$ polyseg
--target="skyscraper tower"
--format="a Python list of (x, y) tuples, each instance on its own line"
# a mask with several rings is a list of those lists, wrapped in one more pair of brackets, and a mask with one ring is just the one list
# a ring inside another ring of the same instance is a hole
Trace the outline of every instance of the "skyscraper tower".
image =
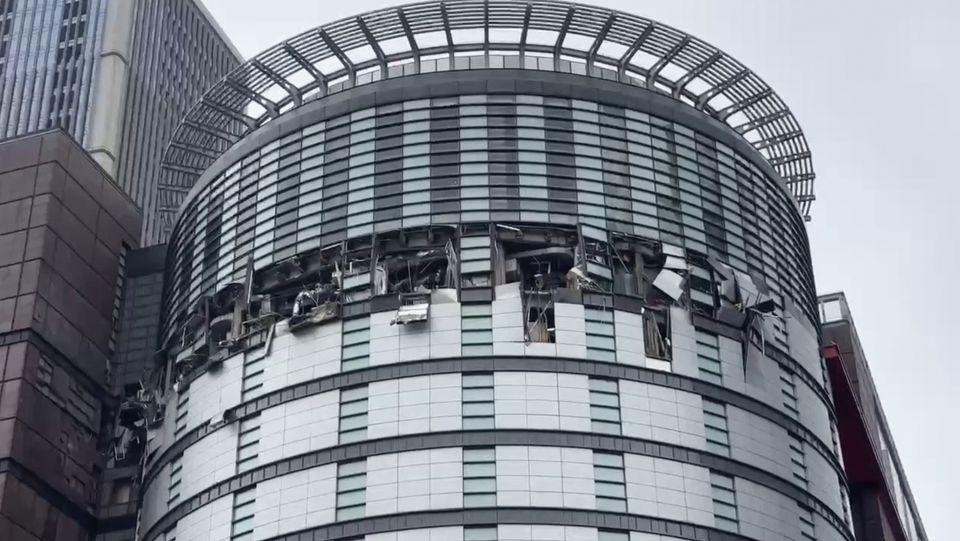
[(80, 142), (142, 209), (144, 245), (162, 241), (164, 217), (176, 211), (179, 200), (176, 194), (190, 188), (168, 184), (160, 175), (159, 160), (168, 140), (186, 111), (209, 88), (239, 62), (241, 57), (198, 0), (1, 0), (0, 5), (0, 139), (60, 126)]
[(144, 541), (197, 539), (690, 540), (852, 540), (846, 483), (840, 463), (834, 410), (818, 341), (817, 306), (804, 221), (813, 198), (811, 156), (798, 123), (780, 97), (758, 76), (720, 50), (674, 28), (627, 13), (560, 2), (467, 1), (419, 3), (363, 14), (296, 35), (237, 68), (194, 107), (176, 132), (163, 163), (192, 188), (181, 208), (167, 250), (161, 337), (165, 365), (156, 379), (163, 406), (149, 421), (140, 532)]

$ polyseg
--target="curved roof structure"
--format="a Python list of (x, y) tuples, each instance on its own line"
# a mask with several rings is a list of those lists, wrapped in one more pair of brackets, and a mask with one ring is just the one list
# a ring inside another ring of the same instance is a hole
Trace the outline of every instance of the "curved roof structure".
[(557, 71), (615, 80), (667, 94), (730, 126), (752, 144), (782, 176), (806, 218), (814, 198), (812, 156), (799, 124), (783, 100), (759, 77), (742, 64), (711, 45), (664, 24), (630, 14), (592, 6), (552, 1), (454, 0), (409, 4), (367, 13), (309, 30), (274, 46), (237, 68), (205, 94), (179, 125), (162, 161), (169, 174), (160, 189), (186, 194), (203, 171), (230, 146), (254, 130), (307, 101), (378, 80), (436, 71), (507, 68)]

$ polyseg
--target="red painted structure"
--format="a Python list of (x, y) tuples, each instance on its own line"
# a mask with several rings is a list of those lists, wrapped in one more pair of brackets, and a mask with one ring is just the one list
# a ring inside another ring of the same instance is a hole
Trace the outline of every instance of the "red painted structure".
[(859, 539), (870, 541), (911, 541), (900, 521), (892, 495), (894, 491), (886, 481), (879, 451), (879, 442), (874, 442), (859, 402), (857, 391), (846, 368), (838, 344), (832, 343), (823, 347), (823, 354), (827, 363), (838, 420), (838, 430), (845, 469), (851, 489), (851, 498), (867, 496), (866, 492), (873, 494), (882, 513), (871, 519), (869, 511), (863, 509), (863, 502), (852, 502), (853, 506), (861, 508), (861, 521), (869, 524), (855, 524), (855, 530), (860, 531), (861, 527), (873, 531), (873, 535), (858, 535)]

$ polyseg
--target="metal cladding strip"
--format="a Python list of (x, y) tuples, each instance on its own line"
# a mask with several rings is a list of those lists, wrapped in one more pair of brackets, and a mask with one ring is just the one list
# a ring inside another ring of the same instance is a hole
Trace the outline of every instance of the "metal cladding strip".
[[(605, 362), (547, 357), (501, 357), (438, 359), (417, 361), (372, 367), (327, 376), (271, 392), (227, 410), (224, 416), (227, 423), (235, 422), (269, 408), (306, 397), (333, 390), (372, 382), (435, 374), (502, 371), (515, 371), (550, 372), (614, 378), (653, 384), (694, 393), (741, 408), (777, 424), (799, 435), (822, 455), (844, 481), (843, 469), (832, 450), (805, 426), (772, 407), (742, 393), (697, 379), (640, 367)], [(189, 431), (164, 450), (144, 476), (143, 488), (149, 485), (167, 463), (202, 438), (223, 427), (212, 429), (206, 424)]]
[(623, 513), (545, 508), (505, 508), (475, 508), (461, 510), (424, 511), (372, 517), (335, 523), (267, 539), (271, 541), (290, 541), (355, 539), (359, 536), (412, 529), (466, 526), (490, 526), (495, 524), (573, 526), (656, 534), (694, 541), (746, 541), (752, 538), (721, 530), (688, 523)]
[(215, 484), (176, 506), (152, 525), (144, 539), (151, 541), (161, 532), (165, 531), (187, 514), (214, 500), (270, 479), (332, 463), (406, 451), (472, 446), (513, 445), (565, 447), (634, 454), (682, 462), (704, 467), (748, 480), (764, 486), (811, 508), (841, 532), (847, 531), (844, 520), (820, 500), (807, 491), (782, 478), (750, 465), (725, 457), (676, 445), (620, 436), (573, 432), (524, 430), (486, 430), (482, 431), (454, 431), (393, 437), (348, 444), (311, 452), (261, 466)]
[(53, 507), (65, 515), (74, 520), (86, 529), (94, 529), (97, 523), (97, 518), (79, 505), (66, 497), (59, 491), (53, 487), (28, 468), (12, 458), (0, 458), (0, 474), (7, 474), (18, 480), (29, 487)]
[[(554, 1), (456, 0), (416, 3), (369, 12), (308, 30), (268, 49), (234, 70), (208, 92), (187, 114), (174, 134), (161, 162), (171, 177), (161, 189), (180, 191), (192, 185), (217, 156), (252, 131), (302, 103), (371, 82), (429, 71), (491, 69), (491, 50), (517, 58), (516, 67), (557, 71), (562, 64), (569, 70), (570, 59), (585, 65), (584, 74), (637, 86), (678, 99), (728, 125), (747, 140), (776, 168), (797, 200), (801, 213), (809, 218), (815, 176), (809, 147), (792, 112), (770, 86), (738, 61), (705, 42), (669, 26), (631, 14), (597, 7)], [(200, 127), (214, 125), (224, 136), (216, 136)], [(548, 68), (540, 66), (540, 60), (552, 62)], [(261, 112), (251, 110), (251, 104), (259, 104)], [(413, 69), (403, 69), (402, 64), (413, 64)], [(394, 52), (387, 55), (385, 44)]]

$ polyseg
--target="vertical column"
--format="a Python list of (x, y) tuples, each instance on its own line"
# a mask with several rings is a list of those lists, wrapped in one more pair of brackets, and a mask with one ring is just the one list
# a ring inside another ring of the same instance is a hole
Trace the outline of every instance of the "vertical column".
[(174, 434), (175, 438), (180, 438), (185, 433), (186, 429), (189, 409), (189, 390), (185, 390), (177, 395), (177, 403)]
[(490, 191), (491, 220), (502, 222), (514, 222), (520, 220), (517, 114), (517, 109), (514, 96), (500, 95), (490, 95), (487, 107), (487, 120)]
[(231, 541), (251, 541), (254, 537), (254, 522), (256, 499), (256, 486), (242, 491), (235, 492), (233, 505), (230, 537)]
[(791, 432), (788, 435), (788, 442), (790, 453), (790, 460), (793, 477), (797, 483), (806, 488), (808, 484), (806, 463), (805, 456), (805, 445), (801, 436)]
[(430, 180), (431, 222), (443, 224), (458, 223), (460, 219), (460, 183), (459, 100), (457, 96), (431, 99), (430, 116)]
[(302, 163), (301, 148), (303, 137), (301, 130), (295, 131), (281, 139), (280, 143), (275, 205), (274, 259), (278, 261), (285, 259), (297, 253), (297, 235), (299, 210), (301, 206), (299, 199), (301, 187), (301, 171)]
[(242, 473), (258, 466), (261, 418), (259, 414), (249, 418), (239, 421), (238, 431), (237, 458), (236, 462), (237, 466), (237, 473)]
[(489, 162), (486, 96), (461, 96), (459, 124), (460, 128), (461, 218), (461, 222), (488, 222), (490, 218), (490, 193)]
[(813, 509), (806, 506), (798, 502), (798, 513), (800, 524), (800, 532), (804, 539), (811, 541), (817, 541), (815, 526), (815, 519)]
[(591, 431), (596, 433), (621, 434), (621, 422), (619, 398), (617, 380), (590, 377), (589, 381), (591, 422)]
[(388, 231), (402, 228), (403, 202), (402, 190), (403, 186), (403, 104), (399, 102), (377, 107), (377, 115), (375, 119), (375, 154), (373, 200), (374, 207), (373, 216), (375, 231)]
[(237, 257), (234, 262), (234, 276), (242, 276), (246, 271), (247, 257), (253, 255), (254, 228), (256, 221), (256, 213), (259, 153), (255, 153), (244, 158), (241, 163), (239, 185), (236, 248)]
[(337, 482), (336, 521), (342, 521), (365, 517), (366, 481), (366, 459), (356, 461), (339, 463), (337, 473)]
[(723, 372), (720, 359), (719, 346), (719, 340), (716, 334), (705, 331), (695, 328), (697, 357), (699, 368), (699, 378), (720, 385), (723, 383)]
[(342, 350), (341, 371), (348, 371), (369, 366), (370, 321), (370, 316), (364, 316), (343, 321), (342, 332)]
[(431, 173), (430, 116), (430, 100), (410, 100), (403, 103), (403, 197), (403, 228), (425, 225), (430, 223), (429, 215), (431, 210), (429, 189), (431, 185), (430, 177)]
[(321, 122), (303, 128), (302, 133), (299, 196), (297, 211), (297, 252), (320, 248), (322, 244), (320, 238), (322, 231), (321, 225), (322, 221), (325, 147), (325, 123)]
[[(578, 113), (570, 110), (570, 100), (563, 98), (544, 99), (544, 124), (543, 128), (545, 161), (543, 172), (550, 219), (552, 223), (577, 224), (578, 205), (577, 207), (578, 191), (586, 192), (600, 187), (590, 183), (599, 177), (599, 162), (590, 162), (591, 152), (599, 153), (598, 149), (574, 144), (576, 139), (581, 138), (580, 128), (590, 130), (573, 120)], [(540, 180), (537, 176), (529, 180)]]
[(496, 450), (492, 447), (478, 447), (463, 449), (463, 507), (492, 507), (497, 505), (497, 469)]
[(797, 396), (796, 379), (796, 375), (782, 364), (778, 364), (780, 388), (783, 408), (787, 414), (796, 419), (799, 419), (799, 406)]
[(593, 452), (596, 501), (596, 508), (599, 510), (621, 512), (627, 512), (626, 487), (623, 458), (621, 454), (611, 453)]
[(545, 185), (546, 163), (546, 146), (544, 130), (545, 122), (545, 97), (521, 95), (517, 97), (517, 115), (519, 191), (521, 214), (521, 220), (525, 222), (542, 223), (550, 223), (547, 192)]
[(743, 222), (741, 217), (740, 192), (736, 179), (736, 164), (733, 151), (727, 146), (716, 141), (714, 145), (717, 168), (717, 180), (720, 197), (720, 214), (723, 220), (724, 228), (729, 233), (726, 238), (728, 262), (739, 268), (744, 268), (746, 264), (746, 246), (743, 239)]
[(489, 235), (481, 236), (465, 236), (460, 238), (460, 268), (461, 286), (465, 288), (474, 287), (488, 287), (492, 284), (491, 275), (491, 239)]
[(463, 389), (462, 400), (463, 430), (491, 430), (495, 428), (494, 378), (492, 373), (462, 374), (462, 385)]
[(183, 456), (182, 453), (170, 461), (169, 468), (169, 476), (167, 500), (167, 508), (168, 510), (178, 504), (180, 499), (183, 463), (182, 462)]
[(135, 3), (131, 2), (112, 3), (106, 13), (102, 42), (98, 55), (97, 77), (93, 87), (97, 89), (90, 109), (96, 112), (90, 120), (90, 129), (85, 142), (91, 156), (99, 165), (113, 177), (117, 177), (117, 165), (124, 113), (130, 60), (131, 36), (134, 24)]
[(588, 359), (596, 361), (616, 362), (616, 347), (614, 329), (614, 314), (612, 310), (584, 308), (585, 322), (585, 334)]
[(660, 239), (656, 205), (656, 189), (654, 179), (654, 170), (652, 140), (650, 134), (650, 118), (648, 114), (628, 109), (625, 113), (625, 122), (628, 152), (631, 194), (634, 228), (634, 234), (651, 239)]
[(343, 444), (366, 439), (368, 422), (368, 387), (364, 385), (343, 390), (340, 394), (340, 409), (339, 442)]
[(256, 202), (254, 220), (255, 224), (253, 243), (254, 266), (258, 268), (274, 262), (274, 241), (276, 230), (276, 218), (277, 186), (279, 163), (279, 140), (275, 140), (264, 146), (260, 151), (259, 172), (259, 177), (257, 181), (255, 198)]
[(739, 526), (734, 478), (730, 476), (714, 471), (710, 471), (710, 480), (714, 510), (715, 524), (718, 528), (734, 532), (739, 532)]
[(599, 117), (600, 125), (600, 137), (601, 157), (603, 161), (603, 183), (606, 224), (608, 230), (626, 233), (633, 233), (631, 190), (629, 174), (630, 170), (625, 113), (624, 108), (601, 104)]
[(350, 117), (349, 176), (347, 191), (346, 236), (352, 238), (362, 235), (370, 235), (373, 231), (374, 187), (375, 133), (375, 107), (353, 112)]
[(324, 140), (322, 198), (322, 226), (321, 246), (327, 246), (341, 241), (345, 238), (350, 147), (351, 118), (349, 114), (325, 120)]
[(681, 211), (682, 207), (677, 177), (676, 158), (676, 146), (674, 140), (673, 123), (658, 117), (650, 116), (654, 177), (656, 196), (655, 201), (661, 240), (679, 246), (684, 246)]
[(702, 402), (706, 443), (706, 450), (726, 456), (730, 455), (729, 433), (726, 410), (726, 404), (706, 398), (702, 398)]
[(220, 240), (218, 248), (216, 269), (217, 273), (216, 278), (218, 290), (231, 281), (241, 279), (242, 275), (235, 272), (234, 265), (237, 258), (236, 249), (236, 238), (238, 225), (237, 221), (240, 186), (240, 166), (239, 162), (230, 166), (224, 174), (222, 204), (220, 209), (221, 219), (221, 228)]

